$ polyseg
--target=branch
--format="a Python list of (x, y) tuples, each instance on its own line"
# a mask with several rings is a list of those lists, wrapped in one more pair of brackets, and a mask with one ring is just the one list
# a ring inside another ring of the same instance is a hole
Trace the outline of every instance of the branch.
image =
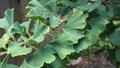
[[(32, 39), (34, 37), (32, 36), (26, 41), (24, 41), (18, 44), (20, 46), (26, 44), (27, 42), (28, 41)], [(4, 52), (0, 52), (0, 56), (6, 55), (7, 53), (7, 51), (2, 51)]]
[(7, 51), (3, 51), (5, 52), (0, 52), (0, 56), (8, 54), (7, 53)]

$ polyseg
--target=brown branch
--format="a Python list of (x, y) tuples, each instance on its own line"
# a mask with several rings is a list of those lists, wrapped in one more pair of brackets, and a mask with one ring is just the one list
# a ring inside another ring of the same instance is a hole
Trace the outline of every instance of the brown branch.
[(2, 51), (4, 52), (0, 52), (0, 56), (6, 55), (7, 53), (7, 51)]

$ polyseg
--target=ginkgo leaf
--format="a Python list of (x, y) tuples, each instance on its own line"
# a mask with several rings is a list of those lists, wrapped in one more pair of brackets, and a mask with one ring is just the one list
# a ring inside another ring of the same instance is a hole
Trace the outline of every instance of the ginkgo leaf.
[(73, 43), (68, 39), (70, 38), (69, 34), (65, 33), (61, 35), (56, 37), (57, 38), (55, 38), (48, 44), (45, 46), (51, 51), (53, 51), (58, 54), (61, 59), (63, 59), (68, 55), (75, 51), (73, 45)]
[(38, 20), (37, 20), (34, 26), (35, 26), (33, 34), (33, 40), (37, 42), (40, 42), (44, 40), (45, 35), (49, 32), (50, 28), (49, 27)]
[[(51, 5), (52, 7), (56, 7), (56, 3), (55, 0), (47, 1), (46, 7), (48, 7), (48, 8), (46, 8), (38, 1), (37, 0), (31, 1), (29, 2), (28, 8), (32, 9), (28, 12), (27, 17), (33, 18), (32, 19), (35, 19), (37, 18), (42, 21), (45, 19), (49, 18), (49, 23), (51, 27), (53, 27), (54, 28), (57, 27), (59, 24), (60, 19), (59, 16), (57, 15), (57, 13), (52, 13), (55, 12), (56, 10), (55, 8), (53, 9), (53, 8), (50, 8)], [(50, 4), (53, 3), (53, 4)], [(50, 10), (52, 10), (50, 11)], [(48, 6), (49, 6), (49, 7)], [(52, 12), (51, 12), (52, 11)]]
[(11, 28), (13, 21), (14, 23), (13, 19), (14, 19), (13, 13), (14, 15), (14, 9), (7, 9), (5, 12), (5, 17), (1, 19), (0, 20), (0, 28), (5, 28), (3, 29), (7, 30), (9, 29), (10, 31), (10, 26)]
[(80, 41), (76, 47), (75, 45), (76, 52), (82, 51), (83, 50), (94, 44), (95, 44), (98, 39), (98, 36), (105, 30), (106, 26), (108, 23), (108, 21), (103, 17), (97, 17), (99, 18), (91, 19), (88, 23), (90, 24), (91, 28), (90, 30), (89, 28), (87, 35), (86, 33), (85, 38)]
[(7, 50), (6, 44), (7, 44), (10, 38), (10, 35), (7, 33), (5, 33), (0, 40), (0, 47), (1, 47), (6, 50)]
[(84, 29), (86, 25), (86, 19), (88, 16), (88, 14), (84, 14), (83, 11), (77, 10), (76, 11), (68, 20), (67, 24), (64, 24), (66, 25), (62, 27), (65, 33), (66, 31), (71, 37), (71, 39), (70, 40), (74, 42), (72, 43), (77, 43), (80, 38), (84, 37), (84, 33), (83, 35), (84, 31), (81, 29)]
[[(8, 64), (4, 63), (3, 64), (1, 68), (20, 68), (17, 66), (12, 64)], [(3, 62), (0, 62), (0, 66), (2, 63)]]
[(101, 3), (101, 0), (96, 0), (94, 3), (90, 4), (83, 5), (76, 7), (79, 9), (83, 11), (89, 11), (90, 12), (97, 8)]
[(113, 33), (111, 33), (108, 37), (113, 44), (119, 46), (120, 46), (120, 37), (119, 39), (120, 33), (120, 28), (116, 29)]
[(14, 34), (23, 34), (24, 30), (22, 26), (17, 22), (15, 22), (12, 26), (11, 33)]
[(30, 68), (41, 68), (39, 66), (37, 67), (38, 66), (33, 66), (26, 62), (28, 61), (24, 60), (23, 64), (19, 67), (22, 68), (27, 68), (25, 67)]
[(37, 51), (29, 58), (28, 63), (33, 66), (38, 67), (42, 67), (44, 64), (45, 63), (49, 64), (55, 60), (55, 56), (51, 53), (48, 51), (49, 50), (43, 47), (40, 47), (38, 51)]
[(4, 47), (5, 45), (4, 41), (1, 39), (0, 40), (0, 48)]
[(7, 53), (10, 54), (11, 54), (12, 57), (23, 55), (25, 55), (31, 52), (32, 50), (32, 48), (30, 46), (29, 48), (23, 47), (19, 45), (16, 43), (13, 43), (9, 44)]
[(20, 25), (24, 27), (26, 32), (28, 33), (29, 32), (29, 28), (31, 20), (24, 22)]

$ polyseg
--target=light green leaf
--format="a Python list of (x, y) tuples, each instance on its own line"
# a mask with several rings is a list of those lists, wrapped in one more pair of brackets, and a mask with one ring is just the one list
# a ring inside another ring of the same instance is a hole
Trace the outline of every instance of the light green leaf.
[(90, 4), (83, 5), (76, 7), (79, 9), (83, 11), (87, 11), (90, 12), (97, 8), (101, 3), (101, 0), (96, 0), (94, 3)]
[(31, 20), (24, 22), (20, 25), (24, 27), (26, 32), (28, 33)]
[(0, 47), (2, 47), (6, 49), (6, 45), (8, 42), (10, 38), (10, 36), (6, 33), (5, 33), (0, 40)]
[(30, 68), (41, 68), (39, 66), (37, 67), (38, 66), (33, 66), (29, 64), (28, 64), (26, 60), (24, 60), (23, 64), (19, 67), (22, 68), (27, 68), (25, 67)]
[(88, 48), (91, 44), (85, 37), (84, 39), (83, 39), (79, 42), (77, 46), (75, 46), (75, 49), (77, 53), (80, 53), (78, 52)]
[(10, 54), (11, 54), (12, 57), (23, 55), (25, 55), (31, 52), (32, 50), (32, 48), (30, 46), (29, 48), (23, 47), (19, 45), (16, 43), (13, 43), (9, 44), (7, 53)]
[(37, 20), (34, 26), (35, 26), (33, 36), (33, 40), (37, 42), (40, 42), (44, 40), (45, 35), (49, 32), (50, 28), (49, 27), (38, 20)]
[(70, 38), (69, 34), (65, 33), (64, 33), (61, 35), (56, 37), (48, 44), (45, 46), (52, 52), (53, 50), (53, 54), (55, 51), (59, 56), (61, 59), (64, 59), (65, 57), (73, 52), (74, 52), (73, 43), (68, 39)]
[(34, 66), (41, 67), (45, 64), (43, 63), (45, 63), (49, 64), (55, 60), (55, 56), (51, 53), (45, 48), (43, 47), (39, 47), (41, 48), (37, 51), (29, 58), (28, 63)]
[(5, 47), (5, 44), (3, 40), (1, 38), (0, 40), (0, 47), (1, 49), (4, 45)]
[[(1, 68), (20, 68), (18, 66), (11, 64), (6, 64), (4, 62)], [(0, 62), (0, 66), (2, 63), (3, 62)]]
[(9, 26), (13, 24), (11, 23), (15, 22), (13, 21), (14, 19), (14, 9), (7, 9), (9, 10), (5, 11), (5, 17)]
[[(12, 25), (14, 17), (13, 15), (14, 13), (14, 9), (7, 9), (5, 12), (5, 17), (1, 19), (0, 20), (0, 28), (4, 28), (5, 29), (9, 31), (10, 29), (10, 28)], [(8, 30), (8, 29), (9, 29), (9, 30)]]
[(85, 36), (82, 34), (85, 33), (81, 30), (85, 28), (86, 24), (86, 19), (88, 16), (88, 14), (83, 14), (83, 12), (79, 10), (75, 10), (77, 11), (70, 17), (70, 20), (69, 18), (67, 24), (64, 24), (66, 25), (62, 27), (64, 31), (64, 32), (68, 32), (71, 37), (71, 39), (69, 39), (75, 43), (76, 43), (79, 41), (77, 40)]
[(56, 4), (57, 0), (49, 0), (48, 2), (47, 0), (46, 6), (48, 10), (54, 13), (55, 13), (57, 9)]
[(50, 23), (50, 26), (54, 28), (58, 26), (59, 26), (60, 22), (59, 24), (60, 21), (60, 18), (55, 16), (51, 15), (49, 19)]

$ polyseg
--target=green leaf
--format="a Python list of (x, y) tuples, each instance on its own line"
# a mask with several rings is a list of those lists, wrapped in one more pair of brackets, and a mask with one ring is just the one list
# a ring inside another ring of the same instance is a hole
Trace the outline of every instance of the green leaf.
[(65, 33), (64, 33), (61, 35), (56, 37), (48, 44), (46, 46), (52, 53), (52, 50), (54, 54), (54, 52), (58, 54), (61, 59), (64, 59), (65, 57), (75, 51), (74, 50), (73, 43), (68, 39), (70, 38), (69, 34)]
[(75, 49), (78, 54), (80, 52), (78, 51), (83, 51), (83, 50), (88, 48), (91, 44), (86, 38), (82, 39), (77, 45), (76, 47), (75, 45)]
[(60, 20), (59, 17), (57, 17), (52, 15), (49, 17), (50, 25), (51, 27), (55, 28), (55, 27), (59, 26), (60, 22), (59, 24)]
[(11, 54), (12, 57), (23, 55), (25, 55), (29, 53), (31, 53), (32, 49), (30, 46), (29, 48), (23, 47), (21, 46), (16, 43), (13, 43), (9, 44), (7, 53), (10, 54)]
[(52, 68), (66, 68), (66, 64), (64, 60), (62, 60), (58, 57), (57, 56), (55, 61), (51, 63)]
[(96, 0), (94, 3), (90, 4), (83, 5), (76, 7), (79, 9), (83, 11), (87, 11), (90, 12), (97, 8), (101, 3), (101, 0)]
[(5, 44), (3, 40), (1, 38), (0, 40), (0, 47), (1, 49), (4, 45), (5, 47)]
[(49, 27), (38, 20), (37, 20), (34, 26), (35, 26), (33, 34), (33, 40), (37, 42), (40, 42), (44, 40), (45, 35), (49, 32), (50, 28)]
[(30, 10), (27, 14), (27, 17), (34, 18), (35, 17), (39, 17), (47, 19), (45, 18), (47, 18), (49, 13), (48, 12), (46, 8), (44, 8), (38, 0), (33, 0), (31, 1), (30, 1), (27, 7), (28, 8), (30, 8)]
[(99, 5), (97, 8), (97, 12), (100, 16), (105, 18), (109, 20), (114, 16), (112, 15), (114, 15), (112, 10), (106, 10), (106, 6), (102, 5)]
[(86, 19), (88, 16), (88, 14), (83, 14), (83, 12), (79, 10), (75, 10), (77, 11), (70, 17), (70, 20), (69, 18), (67, 24), (64, 24), (66, 25), (62, 27), (64, 31), (64, 32), (68, 32), (71, 37), (71, 39), (70, 40), (74, 42), (72, 43), (76, 43), (79, 41), (77, 40), (81, 38), (84, 37), (84, 36), (83, 32), (84, 33), (82, 29), (84, 29), (86, 25)]
[(89, 21), (89, 23), (92, 29), (98, 29), (98, 31), (96, 33), (98, 32), (99, 33), (103, 32), (105, 29), (107, 24), (109, 23), (108, 20), (103, 17), (98, 17), (96, 18), (90, 20), (92, 21)]
[[(43, 21), (44, 18), (44, 20), (46, 19), (49, 18), (50, 20), (49, 21), (50, 22), (50, 26), (54, 28), (57, 27), (59, 25), (59, 21), (60, 21), (59, 16), (57, 15), (57, 13), (53, 13), (53, 12), (56, 12), (56, 0), (50, 0), (50, 1), (45, 2), (47, 3), (46, 6), (47, 8), (43, 7), (43, 5), (38, 1), (37, 0), (30, 1), (30, 3), (29, 3), (28, 8), (32, 9), (28, 12), (27, 17), (33, 18), (34, 19), (35, 18), (36, 19), (36, 18), (40, 20)], [(50, 11), (50, 10), (52, 10)], [(53, 11), (51, 12), (51, 11)]]
[(55, 56), (51, 53), (45, 48), (44, 47), (40, 47), (38, 51), (37, 51), (29, 58), (28, 63), (34, 66), (41, 67), (45, 64), (43, 63), (45, 63), (49, 64), (55, 60)]
[(9, 41), (10, 37), (7, 33), (5, 33), (0, 40), (0, 47), (4, 47)]
[(30, 68), (41, 68), (39, 66), (37, 67), (38, 66), (33, 66), (29, 64), (28, 64), (26, 60), (24, 60), (23, 64), (19, 67), (22, 68), (27, 68), (25, 67)]
[(120, 62), (120, 48), (118, 46), (115, 50), (116, 61)]
[[(20, 68), (18, 66), (11, 64), (6, 64), (4, 62), (1, 68)], [(0, 66), (2, 63), (3, 62), (0, 62)]]
[(88, 34), (87, 32), (85, 38), (80, 41), (76, 47), (75, 45), (76, 52), (82, 51), (83, 50), (96, 43), (100, 34), (106, 29), (106, 24), (108, 24), (108, 21), (105, 19), (101, 17), (96, 18), (92, 19), (87, 23), (89, 23), (91, 27), (92, 28), (88, 30)]
[(108, 37), (113, 44), (116, 45), (120, 46), (120, 37), (119, 39), (120, 33), (120, 28), (117, 29), (112, 33), (108, 36), (110, 37)]
[(11, 23), (15, 22), (13, 21), (14, 19), (14, 9), (7, 9), (9, 10), (5, 11), (5, 17), (7, 21), (9, 26), (13, 24)]
[(17, 22), (16, 21), (13, 25), (11, 32), (13, 34), (22, 34), (24, 31), (21, 25)]
[[(10, 29), (10, 28), (12, 25), (14, 17), (13, 15), (14, 13), (14, 9), (7, 9), (5, 12), (5, 17), (1, 19), (0, 20), (0, 28), (4, 28), (5, 29), (9, 31)], [(9, 30), (8, 30), (8, 29), (9, 29)]]
[(119, 18), (120, 16), (120, 11), (119, 13), (120, 9), (120, 0), (111, 0), (111, 4), (114, 15), (114, 18)]
[(24, 22), (20, 25), (24, 27), (26, 32), (28, 33), (29, 32), (29, 28), (31, 20)]
[(57, 8), (56, 4), (57, 0), (51, 0), (46, 2), (46, 6), (48, 10), (54, 13), (56, 12)]
[(116, 3), (120, 3), (120, 0), (110, 0), (111, 2)]
[(88, 0), (77, 0), (77, 2), (75, 2), (79, 5), (84, 5), (88, 3)]

